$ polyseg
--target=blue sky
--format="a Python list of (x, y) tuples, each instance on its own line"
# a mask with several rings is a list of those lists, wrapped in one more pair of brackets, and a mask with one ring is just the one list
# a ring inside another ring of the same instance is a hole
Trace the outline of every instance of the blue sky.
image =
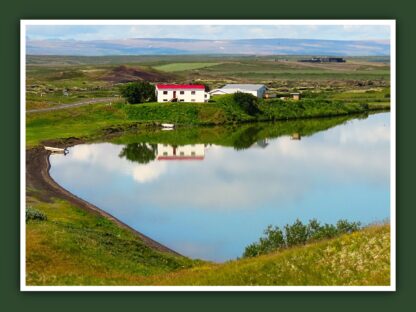
[(108, 40), (134, 38), (177, 38), (218, 40), (237, 39), (270, 38), (317, 39), (338, 40), (390, 40), (390, 27), (381, 25), (242, 25), (132, 25), (27, 25), (26, 37), (33, 40), (54, 39), (95, 40)]

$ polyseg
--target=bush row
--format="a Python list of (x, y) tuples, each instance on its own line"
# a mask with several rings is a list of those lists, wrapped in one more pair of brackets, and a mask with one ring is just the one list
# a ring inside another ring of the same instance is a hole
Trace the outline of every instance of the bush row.
[(342, 234), (351, 233), (362, 228), (360, 222), (349, 222), (346, 220), (340, 220), (334, 225), (326, 224), (322, 225), (315, 219), (310, 220), (308, 224), (303, 224), (298, 218), (292, 225), (286, 224), (282, 229), (276, 226), (269, 225), (264, 232), (264, 236), (259, 239), (259, 241), (251, 244), (246, 247), (244, 252), (243, 257), (252, 257), (272, 252), (281, 249), (303, 244), (310, 242), (334, 237)]

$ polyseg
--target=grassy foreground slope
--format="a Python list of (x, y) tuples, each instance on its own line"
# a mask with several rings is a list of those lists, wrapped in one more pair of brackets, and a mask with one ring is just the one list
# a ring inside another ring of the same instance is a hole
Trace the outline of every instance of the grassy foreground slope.
[(193, 266), (199, 262), (172, 254), (158, 251), (147, 246), (138, 236), (103, 217), (76, 207), (65, 201), (59, 200), (41, 201), (29, 196), (27, 205), (46, 216), (48, 220), (30, 220), (26, 222), (26, 274), (27, 285), (126, 285), (137, 284), (137, 278), (155, 274), (161, 274)]
[(32, 220), (27, 222), (26, 247), (27, 285), (388, 285), (390, 277), (390, 227), (386, 225), (371, 226), (355, 233), (262, 256), (231, 261), (223, 264), (217, 264), (190, 259), (156, 251), (146, 246), (137, 236), (102, 217), (82, 210), (64, 201), (42, 202), (29, 197), (29, 205), (47, 216), (47, 220)]
[(294, 285), (319, 285), (323, 286), (338, 285), (390, 285), (390, 227), (386, 225), (378, 225), (366, 228), (360, 231), (333, 239), (304, 246), (297, 247), (263, 256), (232, 261), (224, 264), (211, 264), (203, 265), (162, 276), (149, 277), (145, 280), (156, 285), (281, 285), (285, 286)]

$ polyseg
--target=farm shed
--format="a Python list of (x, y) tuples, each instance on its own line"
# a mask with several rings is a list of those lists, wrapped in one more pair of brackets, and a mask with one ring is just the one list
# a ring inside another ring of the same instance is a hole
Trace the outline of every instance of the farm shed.
[(248, 93), (258, 97), (261, 98), (263, 97), (266, 91), (266, 86), (262, 84), (227, 84), (221, 88), (217, 89), (215, 89), (209, 92), (211, 96), (217, 95), (228, 94), (232, 94), (237, 92)]
[(293, 93), (290, 93), (291, 96), (293, 100), (300, 100), (301, 96), (301, 94), (297, 92)]

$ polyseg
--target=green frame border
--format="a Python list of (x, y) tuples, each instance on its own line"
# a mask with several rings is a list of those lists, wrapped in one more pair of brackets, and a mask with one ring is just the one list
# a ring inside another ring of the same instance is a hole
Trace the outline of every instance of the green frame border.
[[(270, 0), (261, 0), (245, 4), (240, 1), (229, 2), (214, 0), (204, 3), (188, 0), (162, 1), (143, 3), (136, 0), (122, 0), (112, 3), (94, 0), (87, 1), (73, 0), (67, 3), (48, 0), (27, 1), (17, 0), (8, 4), (2, 3), (0, 12), (1, 54), (1, 81), (2, 109), (0, 126), (3, 142), (1, 157), (1, 198), (0, 233), (2, 249), (0, 259), (0, 298), (3, 308), (9, 310), (44, 311), (53, 310), (66, 311), (98, 309), (102, 311), (113, 311), (118, 309), (163, 310), (244, 310), (249, 311), (270, 309), (309, 310), (313, 308), (322, 311), (343, 311), (360, 310), (400, 311), (412, 306), (415, 275), (416, 251), (414, 247), (412, 225), (416, 217), (416, 211), (412, 202), (412, 184), (416, 151), (413, 137), (414, 123), (412, 119), (416, 112), (416, 105), (412, 105), (412, 91), (415, 48), (416, 42), (414, 38), (415, 21), (414, 14), (416, 6), (408, 2), (382, 0), (367, 2), (360, 0), (351, 0), (343, 3), (326, 0), (314, 3), (306, 0), (291, 1), (283, 3)], [(397, 40), (396, 44), (397, 54), (397, 166), (397, 291), (391, 293), (379, 292), (348, 293), (310, 292), (294, 293), (290, 292), (252, 293), (225, 292), (221, 293), (186, 292), (154, 293), (22, 293), (19, 289), (20, 264), (19, 243), (20, 236), (19, 217), (20, 188), (19, 183), (19, 143), (20, 139), (19, 120), (20, 93), (19, 60), (20, 19), (331, 19), (396, 19)]]

